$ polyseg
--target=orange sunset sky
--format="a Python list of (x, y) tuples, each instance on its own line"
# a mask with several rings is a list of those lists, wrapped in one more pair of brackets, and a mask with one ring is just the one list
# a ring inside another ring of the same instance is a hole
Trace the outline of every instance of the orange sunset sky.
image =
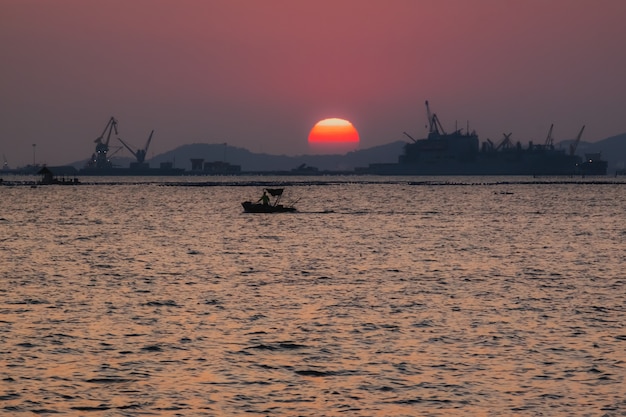
[(405, 139), (403, 130), (419, 138), (426, 136), (424, 101), (428, 100), (448, 131), (468, 123), (484, 139), (500, 140), (503, 132), (513, 132), (512, 140), (542, 142), (553, 122), (555, 142), (574, 137), (585, 123), (584, 141), (594, 141), (626, 132), (626, 0), (262, 0), (104, 0), (0, 0), (0, 149), (12, 167), (33, 163), (33, 143), (37, 144), (37, 163), (61, 165), (90, 157), (94, 144), (111, 115), (118, 119), (121, 138), (141, 147), (153, 128), (155, 132), (148, 158), (187, 143), (226, 143), (256, 152), (294, 155), (308, 153), (307, 136), (317, 121), (334, 117), (350, 120), (359, 132), (361, 149)]

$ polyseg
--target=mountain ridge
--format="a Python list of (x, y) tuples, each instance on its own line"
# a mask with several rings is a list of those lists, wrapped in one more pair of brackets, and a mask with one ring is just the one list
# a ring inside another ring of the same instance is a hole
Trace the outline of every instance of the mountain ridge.
[[(226, 162), (233, 165), (239, 165), (243, 171), (289, 171), (303, 165), (317, 168), (323, 171), (351, 171), (356, 167), (365, 166), (374, 163), (396, 162), (398, 157), (402, 152), (405, 141), (398, 141), (370, 148), (352, 151), (345, 154), (311, 155), (301, 155), (293, 156), (251, 152), (245, 148), (230, 146), (223, 143), (201, 143), (185, 144), (166, 152), (157, 155), (147, 160), (151, 167), (157, 167), (162, 163), (168, 162), (173, 163), (175, 167), (191, 170), (191, 159), (204, 159), (204, 162)], [(127, 157), (116, 157), (111, 159), (114, 165), (127, 167), (134, 159)], [(82, 160), (70, 164), (78, 169), (84, 167), (87, 160)]]
[[(175, 167), (191, 170), (191, 158), (200, 158), (207, 162), (226, 162), (233, 165), (239, 165), (243, 171), (255, 172), (270, 171), (288, 171), (303, 166), (313, 167), (323, 171), (351, 171), (358, 167), (366, 167), (370, 164), (377, 163), (396, 163), (403, 150), (406, 141), (396, 141), (391, 143), (353, 151), (343, 154), (311, 155), (306, 154), (294, 156), (259, 153), (252, 152), (245, 148), (232, 146), (222, 143), (199, 143), (185, 144), (163, 153), (157, 155), (147, 160), (151, 167), (157, 167), (162, 163), (168, 162), (173, 163)], [(618, 169), (624, 169), (626, 165), (626, 132), (595, 142), (579, 142), (576, 153), (584, 158), (586, 153), (600, 153), (603, 159), (608, 161), (608, 174), (612, 174)], [(135, 159), (128, 157), (117, 157), (113, 159), (114, 165), (127, 167)], [(573, 139), (559, 142), (556, 147), (560, 149), (569, 149), (570, 144), (574, 143)], [(86, 160), (74, 162), (70, 165), (80, 168), (85, 166)]]

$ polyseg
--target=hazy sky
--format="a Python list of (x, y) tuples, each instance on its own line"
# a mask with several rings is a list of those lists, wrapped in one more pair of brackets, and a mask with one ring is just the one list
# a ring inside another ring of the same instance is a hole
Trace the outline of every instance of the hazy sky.
[[(155, 132), (147, 158), (188, 143), (226, 143), (256, 152), (294, 155), (308, 153), (307, 134), (318, 120), (333, 117), (348, 119), (359, 130), (362, 149), (403, 139), (403, 130), (418, 138), (426, 135), (425, 99), (449, 131), (469, 124), (484, 139), (500, 140), (503, 132), (513, 132), (512, 140), (543, 142), (552, 122), (556, 141), (574, 137), (585, 123), (583, 140), (594, 141), (626, 132), (626, 0), (351, 0), (0, 0), (0, 149), (13, 167), (34, 162), (32, 144), (36, 142), (36, 163), (63, 164), (89, 157), (95, 148), (94, 142), (111, 116), (118, 118), (121, 138), (142, 148), (152, 128)], [(125, 149), (117, 155), (130, 155)]]

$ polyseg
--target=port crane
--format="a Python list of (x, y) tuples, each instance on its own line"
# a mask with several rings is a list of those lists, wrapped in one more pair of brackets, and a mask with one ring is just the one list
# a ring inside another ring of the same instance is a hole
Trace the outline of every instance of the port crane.
[(570, 148), (569, 150), (571, 155), (573, 156), (575, 154), (576, 150), (581, 138), (583, 132), (585, 128), (585, 125), (583, 125), (575, 140), (571, 145), (570, 143)]
[(446, 133), (437, 116), (435, 113), (431, 113), (429, 106), (429, 102), (425, 101), (426, 110), (429, 123), (429, 132), (428, 139), (436, 138), (442, 135), (445, 135)]
[(155, 130), (152, 130), (146, 143), (145, 147), (141, 149), (133, 150), (133, 148), (122, 140), (123, 139), (119, 138), (118, 139), (135, 157), (137, 161), (137, 163), (144, 163), (148, 148), (149, 148), (154, 131)]
[[(429, 106), (429, 103), (426, 99), (425, 103), (428, 121), (430, 125), (426, 126), (429, 130), (428, 138), (430, 139), (437, 138), (443, 134), (446, 134), (436, 114), (432, 113)], [(404, 132), (402, 133), (415, 143), (418, 141), (408, 133)]]
[(113, 132), (118, 136), (117, 124), (117, 120), (112, 116), (107, 123), (101, 135), (94, 141), (96, 144), (96, 149), (94, 154), (93, 154), (89, 165), (96, 168), (111, 168), (112, 164), (109, 158), (109, 143)]

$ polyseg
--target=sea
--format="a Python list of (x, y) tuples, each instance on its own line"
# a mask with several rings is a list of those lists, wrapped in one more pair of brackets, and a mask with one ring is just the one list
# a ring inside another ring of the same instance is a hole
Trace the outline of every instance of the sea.
[[(39, 185), (5, 179), (0, 191), (0, 416), (626, 416), (626, 178), (420, 177), (321, 176), (317, 177), (243, 177), (82, 178), (78, 185)], [(284, 188), (282, 203), (296, 205), (296, 213), (244, 214), (240, 202), (259, 199), (265, 187)]]

